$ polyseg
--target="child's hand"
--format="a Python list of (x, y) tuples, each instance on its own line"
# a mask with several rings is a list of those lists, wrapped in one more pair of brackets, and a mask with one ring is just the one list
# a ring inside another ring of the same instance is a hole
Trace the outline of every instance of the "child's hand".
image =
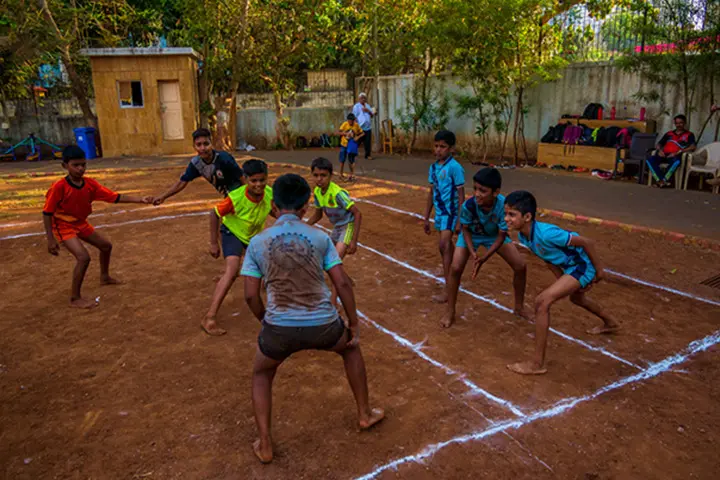
[(345, 252), (349, 255), (356, 253), (357, 249), (357, 242), (353, 240), (353, 241), (349, 242), (351, 243), (348, 245), (347, 252)]
[(606, 279), (606, 274), (603, 268), (598, 268), (593, 283), (598, 283)]
[(147, 204), (152, 204), (154, 201), (154, 197), (150, 196), (146, 196), (142, 198), (142, 203)]
[(459, 218), (456, 222), (455, 228), (454, 229), (456, 234), (461, 234), (462, 228), (461, 224), (459, 220)]
[(55, 238), (54, 237), (50, 239), (48, 239), (48, 252), (52, 255), (57, 256), (59, 252), (59, 244)]
[(430, 223), (428, 219), (424, 220), (424, 226), (423, 224), (424, 231), (426, 235), (430, 235), (431, 231), (430, 227)]
[(164, 201), (165, 200), (161, 197), (155, 197), (152, 202), (153, 204), (153, 205), (157, 206), (161, 205)]
[(210, 255), (214, 258), (218, 258), (220, 254), (219, 244), (215, 243), (211, 243), (210, 246)]
[(347, 348), (353, 348), (358, 346), (359, 344), (359, 329), (356, 327), (348, 327), (349, 331), (350, 331), (351, 337), (348, 343), (347, 344)]
[(476, 256), (474, 261), (474, 265), (471, 280), (475, 280), (480, 270), (484, 263), (485, 263), (486, 259)]

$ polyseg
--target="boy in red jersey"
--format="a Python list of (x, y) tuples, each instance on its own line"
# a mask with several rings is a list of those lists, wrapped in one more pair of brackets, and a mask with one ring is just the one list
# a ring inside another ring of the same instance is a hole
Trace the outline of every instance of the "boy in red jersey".
[(84, 241), (98, 248), (100, 252), (101, 284), (107, 285), (120, 283), (109, 275), (109, 267), (112, 245), (109, 240), (97, 233), (87, 220), (92, 211), (92, 201), (103, 201), (111, 203), (151, 203), (153, 198), (121, 195), (108, 189), (93, 179), (84, 177), (86, 166), (85, 154), (78, 146), (72, 145), (63, 150), (62, 165), (69, 172), (66, 177), (53, 183), (46, 195), (46, 200), (43, 212), (43, 218), (48, 244), (48, 250), (50, 254), (58, 256), (60, 242), (76, 257), (76, 264), (73, 273), (70, 305), (79, 308), (91, 308), (97, 305), (95, 301), (83, 299), (81, 295), (81, 286), (90, 261), (89, 253), (80, 240)]

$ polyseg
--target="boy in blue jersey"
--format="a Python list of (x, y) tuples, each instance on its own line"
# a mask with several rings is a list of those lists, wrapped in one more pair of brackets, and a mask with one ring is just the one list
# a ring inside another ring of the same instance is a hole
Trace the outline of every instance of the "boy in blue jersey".
[[(529, 320), (531, 316), (524, 306), (524, 299), (526, 284), (526, 265), (515, 246), (511, 242), (504, 219), (505, 213), (504, 208), (505, 198), (499, 194), (502, 182), (500, 172), (494, 168), (482, 168), (473, 177), (474, 196), (463, 202), (460, 218), (463, 232), (459, 235), (453, 257), (447, 288), (448, 298), (448, 308), (441, 321), (441, 325), (446, 328), (454, 324), (457, 296), (461, 278), (469, 257), (473, 257), (474, 265), (472, 278), (475, 279), (482, 266), (486, 262), (497, 252), (513, 270), (514, 274), (513, 282), (515, 298), (514, 313)], [(485, 255), (480, 255), (480, 247), (486, 248)]]
[[(459, 220), (461, 207), (464, 200), (464, 193), (465, 173), (463, 167), (454, 158), (452, 154), (456, 141), (455, 133), (445, 130), (441, 130), (436, 133), (434, 141), (434, 153), (437, 160), (431, 165), (428, 179), (430, 186), (428, 194), (424, 222), (424, 230), (427, 235), (431, 233), (429, 218), (434, 206), (435, 212), (435, 229), (440, 232), (439, 248), (442, 259), (444, 277), (447, 285), (453, 254), (453, 234), (460, 231), (460, 225)], [(443, 294), (433, 297), (433, 301), (437, 303), (444, 303), (448, 301), (447, 291), (443, 290)]]
[[(342, 355), (348, 380), (356, 401), (359, 428), (364, 431), (384, 419), (383, 409), (370, 409), (365, 366), (359, 344), (359, 326), (353, 290), (334, 245), (327, 235), (301, 221), (308, 209), (310, 188), (305, 179), (295, 174), (285, 174), (278, 178), (273, 185), (273, 203), (278, 211), (278, 218), (274, 225), (256, 236), (250, 241), (241, 272), (245, 279), (245, 298), (252, 312), (262, 324), (253, 368), (252, 397), (259, 438), (253, 445), (254, 453), (262, 463), (269, 463), (273, 457), (271, 434), (271, 390), (276, 371), (286, 358), (299, 351), (312, 349), (332, 351)], [(347, 325), (332, 304), (330, 291), (325, 282), (324, 273), (327, 272), (339, 295), (348, 318)], [(261, 282), (264, 278), (267, 291), (267, 309), (261, 298)]]
[(546, 373), (545, 360), (547, 337), (550, 321), (549, 311), (552, 304), (561, 299), (569, 296), (572, 303), (582, 307), (600, 318), (605, 325), (588, 330), (588, 334), (599, 334), (615, 332), (620, 328), (619, 324), (597, 303), (589, 299), (585, 294), (593, 284), (604, 279), (604, 270), (594, 247), (594, 242), (590, 239), (548, 223), (539, 222), (535, 220), (537, 205), (533, 195), (525, 191), (515, 191), (505, 198), (505, 220), (509, 228), (518, 231), (520, 242), (547, 263), (557, 279), (552, 285), (539, 294), (535, 301), (536, 345), (533, 360), (508, 365), (509, 369), (519, 374), (530, 375)]

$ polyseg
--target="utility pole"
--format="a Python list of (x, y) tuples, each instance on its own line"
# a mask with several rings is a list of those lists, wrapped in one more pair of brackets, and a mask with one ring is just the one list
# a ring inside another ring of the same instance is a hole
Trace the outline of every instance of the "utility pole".
[(374, 125), (373, 129), (375, 133), (373, 136), (373, 149), (378, 153), (380, 149), (380, 136), (381, 124), (378, 113), (380, 109), (380, 97), (379, 80), (380, 70), (379, 66), (377, 20), (378, 16), (378, 0), (374, 0), (373, 28), (374, 50), (375, 69), (374, 92), (375, 114), (373, 117)]

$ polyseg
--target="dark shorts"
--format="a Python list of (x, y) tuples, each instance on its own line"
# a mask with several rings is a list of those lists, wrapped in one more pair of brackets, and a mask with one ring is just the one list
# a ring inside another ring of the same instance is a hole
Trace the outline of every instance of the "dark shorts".
[(347, 149), (346, 147), (341, 147), (341, 149), (339, 155), (339, 161), (341, 164), (345, 163), (346, 159), (348, 160), (350, 164), (354, 164), (357, 156), (357, 153), (350, 153)]
[(272, 325), (265, 322), (262, 323), (262, 328), (258, 337), (258, 345), (262, 354), (276, 361), (283, 361), (294, 353), (304, 350), (328, 350), (333, 348), (345, 333), (346, 328), (342, 318), (338, 317), (336, 321), (324, 325), (307, 327), (288, 327)]
[(248, 246), (237, 237), (223, 224), (220, 229), (222, 250), (224, 259), (230, 256), (236, 256), (241, 257)]

